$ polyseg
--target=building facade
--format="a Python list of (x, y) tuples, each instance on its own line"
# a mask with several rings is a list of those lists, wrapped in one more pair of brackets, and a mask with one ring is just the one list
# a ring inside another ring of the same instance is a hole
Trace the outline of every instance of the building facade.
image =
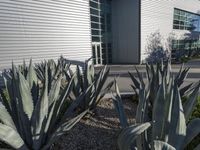
[(16, 64), (20, 64), (23, 62), (23, 58), (27, 60), (31, 58), (36, 62), (39, 62), (45, 59), (57, 59), (62, 55), (69, 59), (83, 61), (87, 59), (92, 56), (91, 43), (90, 14), (89, 0), (0, 0), (0, 70), (11, 66), (12, 59)]
[(147, 50), (148, 44), (148, 38), (152, 33), (159, 32), (162, 37), (162, 44), (165, 49), (169, 49), (167, 42), (171, 34), (173, 35), (172, 46), (171, 50), (194, 49), (200, 47), (199, 39), (200, 27), (200, 0), (0, 0), (0, 69), (9, 68), (12, 60), (17, 64), (21, 64), (24, 59), (32, 59), (36, 62), (46, 59), (55, 59), (62, 55), (69, 59), (83, 61), (93, 56), (93, 64), (138, 64), (143, 62), (148, 56)]
[[(141, 61), (145, 60), (148, 54), (147, 55), (148, 40), (148, 36), (157, 31), (161, 34), (162, 38), (162, 43), (166, 49), (168, 48), (173, 51), (177, 51), (181, 53), (181, 51), (185, 50), (189, 50), (200, 49), (200, 0), (141, 0)], [(174, 39), (169, 42), (168, 38)], [(168, 46), (171, 45), (171, 48)]]

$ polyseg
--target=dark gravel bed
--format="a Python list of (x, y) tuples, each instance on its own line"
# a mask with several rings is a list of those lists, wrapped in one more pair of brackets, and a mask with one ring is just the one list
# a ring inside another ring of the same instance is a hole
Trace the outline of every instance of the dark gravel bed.
[[(53, 150), (118, 150), (117, 145), (117, 137), (120, 131), (120, 126), (118, 116), (114, 108), (114, 106), (111, 99), (105, 99), (100, 102), (100, 103), (96, 109), (96, 111), (94, 115), (88, 119), (83, 120), (74, 127), (68, 134), (61, 137), (52, 147)], [(134, 123), (134, 119), (137, 105), (132, 101), (130, 99), (127, 99), (123, 100), (125, 111), (129, 120), (130, 124)]]

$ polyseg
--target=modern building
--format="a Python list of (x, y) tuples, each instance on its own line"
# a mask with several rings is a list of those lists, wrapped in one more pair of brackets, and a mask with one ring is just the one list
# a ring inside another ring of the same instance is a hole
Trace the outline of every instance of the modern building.
[[(200, 0), (141, 0), (141, 57), (141, 61), (145, 59), (147, 56), (146, 52), (146, 48), (148, 44), (147, 37), (158, 30), (162, 36), (162, 42), (166, 49), (169, 47), (170, 50), (180, 52), (186, 50), (193, 50), (198, 49), (200, 52)], [(171, 36), (172, 43), (168, 43), (168, 38), (169, 40)]]
[(80, 61), (93, 57), (94, 64), (135, 64), (142, 63), (148, 55), (147, 52), (148, 36), (155, 32), (159, 32), (162, 36), (162, 43), (167, 50), (166, 42), (171, 32), (176, 36), (176, 40), (173, 40), (173, 50), (184, 49), (191, 49), (200, 47), (199, 37), (200, 31), (200, 0), (0, 0), (0, 69), (6, 68), (10, 66), (12, 60), (16, 63), (21, 63), (23, 59), (27, 59), (31, 58), (36, 62), (46, 59), (55, 59), (62, 55), (67, 58)]

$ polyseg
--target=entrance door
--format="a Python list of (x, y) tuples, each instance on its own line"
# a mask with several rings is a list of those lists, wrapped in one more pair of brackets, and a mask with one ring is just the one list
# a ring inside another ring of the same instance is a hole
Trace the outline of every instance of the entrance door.
[(93, 59), (93, 63), (96, 65), (100, 64), (101, 66), (102, 62), (102, 52), (101, 43), (99, 42), (93, 42), (92, 45), (92, 49)]

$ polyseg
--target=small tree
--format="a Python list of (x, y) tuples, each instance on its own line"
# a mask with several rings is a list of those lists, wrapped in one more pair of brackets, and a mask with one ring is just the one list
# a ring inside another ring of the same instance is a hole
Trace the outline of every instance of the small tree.
[(167, 60), (169, 56), (168, 50), (165, 50), (164, 46), (163, 45), (163, 41), (162, 43), (163, 38), (158, 29), (156, 32), (150, 34), (147, 39), (147, 45), (146, 49), (148, 56), (146, 59), (147, 62), (150, 63), (156, 63), (161, 61), (162, 60)]

